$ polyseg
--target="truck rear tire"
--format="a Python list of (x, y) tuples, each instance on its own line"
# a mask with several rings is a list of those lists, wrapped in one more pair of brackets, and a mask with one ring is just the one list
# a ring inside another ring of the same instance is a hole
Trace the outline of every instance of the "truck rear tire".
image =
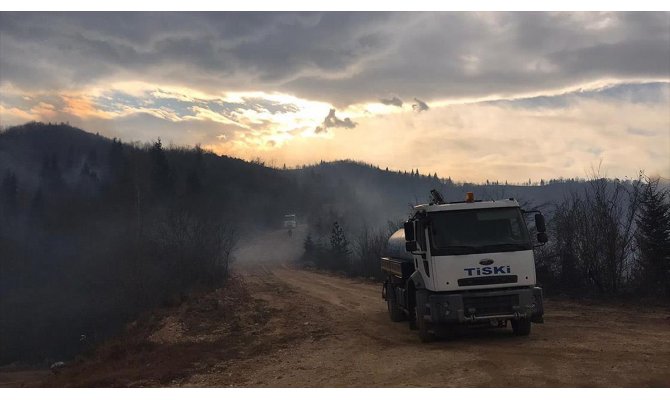
[(514, 335), (519, 336), (528, 336), (531, 331), (531, 322), (529, 319), (523, 318), (524, 319), (514, 320), (511, 321), (512, 328)]
[(404, 313), (401, 308), (400, 308), (396, 299), (395, 291), (391, 284), (387, 284), (386, 294), (387, 306), (390, 319), (394, 322), (398, 322), (403, 321), (405, 317)]
[(427, 299), (426, 293), (422, 290), (417, 290), (416, 293), (416, 300), (415, 313), (416, 325), (421, 342), (426, 343), (431, 342), (435, 340), (435, 335), (433, 331), (430, 323), (426, 320), (425, 315), (425, 306)]

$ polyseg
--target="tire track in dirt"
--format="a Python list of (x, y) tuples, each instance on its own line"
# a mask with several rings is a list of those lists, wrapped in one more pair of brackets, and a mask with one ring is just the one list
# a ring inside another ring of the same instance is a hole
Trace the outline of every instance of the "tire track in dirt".
[(283, 285), (284, 290), (273, 294), (267, 301), (290, 304), (289, 313), (301, 317), (292, 323), (318, 327), (323, 334), (319, 337), (293, 341), (279, 357), (250, 360), (244, 386), (300, 387), (435, 386), (442, 387), (459, 386), (512, 387), (597, 386), (668, 386), (670, 382), (670, 342), (668, 309), (659, 309), (652, 312), (608, 306), (581, 305), (564, 301), (547, 301), (547, 324), (534, 326), (530, 337), (514, 337), (509, 328), (468, 332), (459, 338), (421, 345), (415, 332), (409, 330), (406, 323), (391, 323), (387, 316), (385, 304), (381, 298), (381, 285), (284, 266), (273, 267), (265, 265), (244, 273), (246, 281), (253, 285)]

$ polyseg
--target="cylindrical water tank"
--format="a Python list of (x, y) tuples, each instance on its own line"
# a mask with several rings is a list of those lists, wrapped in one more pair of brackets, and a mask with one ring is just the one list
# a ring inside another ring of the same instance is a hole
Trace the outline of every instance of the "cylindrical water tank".
[(406, 240), (405, 239), (404, 229), (399, 229), (389, 238), (385, 255), (387, 257), (406, 260), (412, 260), (412, 254), (406, 251), (405, 244)]

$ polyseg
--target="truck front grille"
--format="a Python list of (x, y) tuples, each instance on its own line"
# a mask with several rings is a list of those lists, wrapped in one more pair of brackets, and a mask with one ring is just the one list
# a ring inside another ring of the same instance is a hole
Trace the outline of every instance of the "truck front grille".
[(467, 286), (488, 285), (497, 284), (512, 283), (516, 283), (518, 279), (517, 275), (501, 275), (497, 276), (477, 277), (467, 278), (463, 278), (458, 280), (458, 286)]
[(512, 295), (487, 296), (477, 297), (463, 297), (464, 312), (466, 316), (482, 316), (504, 314), (508, 314), (513, 313), (519, 304), (519, 299), (517, 294)]

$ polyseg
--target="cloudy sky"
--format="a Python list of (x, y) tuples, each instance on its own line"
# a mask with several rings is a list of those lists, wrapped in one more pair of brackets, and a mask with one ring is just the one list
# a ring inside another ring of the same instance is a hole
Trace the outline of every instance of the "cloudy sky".
[(201, 145), (215, 152), (247, 159), (261, 158), (278, 166), (291, 166), (323, 160), (356, 159), (392, 169), (418, 170), (468, 181), (499, 180), (517, 181), (582, 176), (600, 163), (609, 177), (634, 176), (638, 170), (670, 177), (670, 13), (258, 13), (0, 13), (0, 125), (7, 126), (34, 120), (67, 123), (126, 141), (162, 140), (177, 145)]

